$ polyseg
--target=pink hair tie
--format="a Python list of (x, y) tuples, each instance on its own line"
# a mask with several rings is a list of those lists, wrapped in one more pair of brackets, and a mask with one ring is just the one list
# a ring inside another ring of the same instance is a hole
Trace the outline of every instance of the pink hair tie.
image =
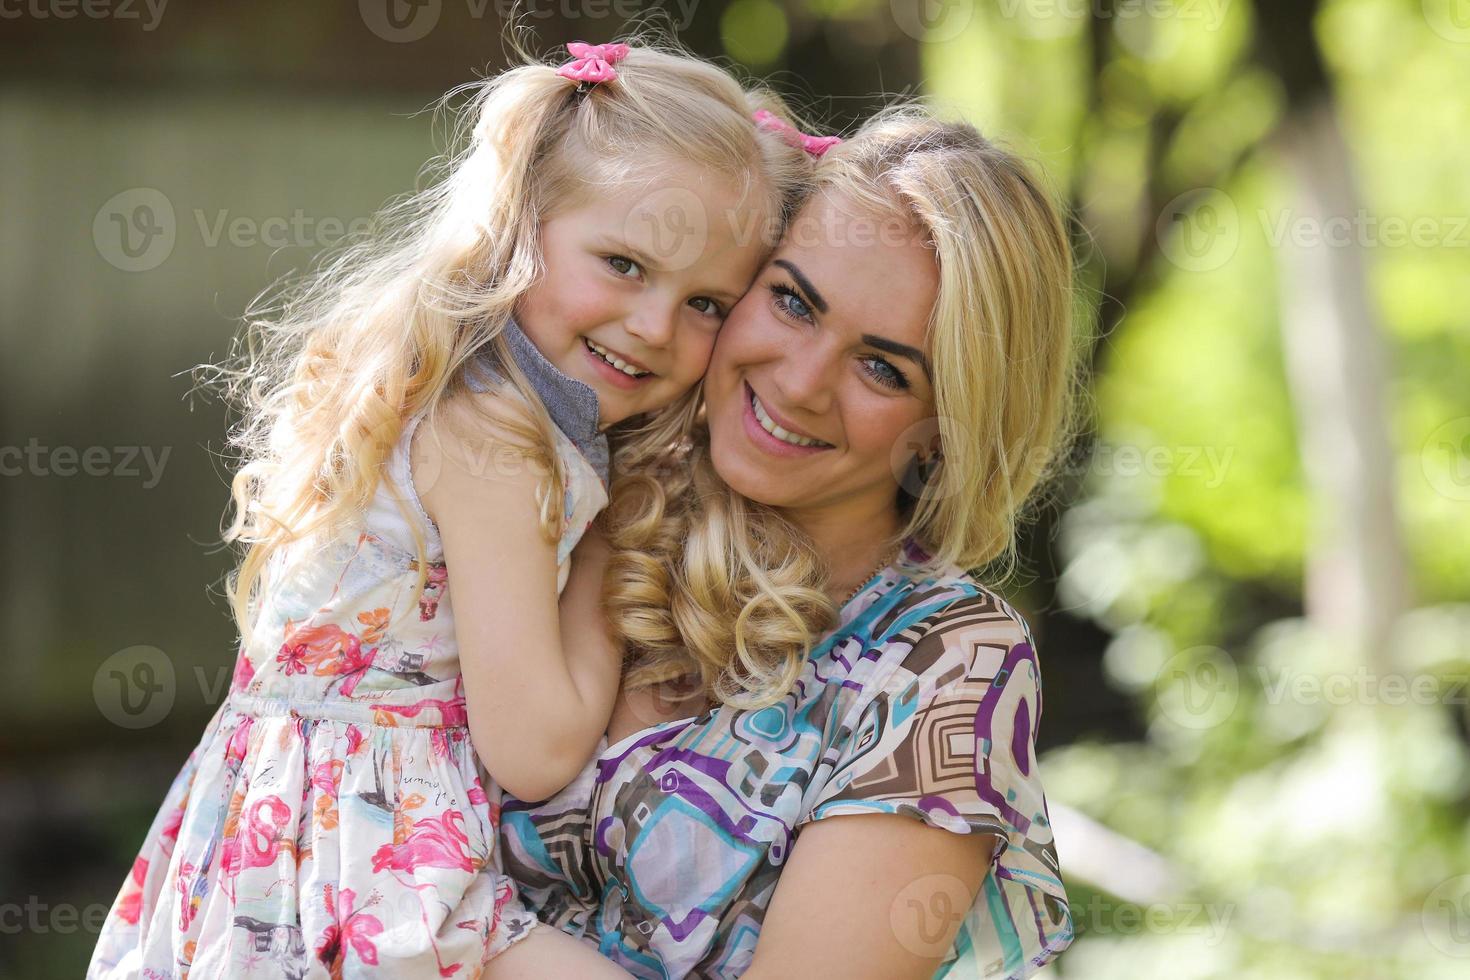
[(627, 44), (615, 43), (592, 45), (578, 41), (565, 45), (573, 59), (557, 69), (557, 75), (582, 83), (593, 84), (615, 80), (619, 75), (613, 66), (628, 56), (630, 48)]
[(783, 136), (791, 145), (799, 147), (815, 157), (820, 157), (833, 147), (841, 143), (842, 139), (836, 136), (816, 136), (801, 132), (768, 110), (761, 109), (755, 112), (753, 118), (758, 127)]

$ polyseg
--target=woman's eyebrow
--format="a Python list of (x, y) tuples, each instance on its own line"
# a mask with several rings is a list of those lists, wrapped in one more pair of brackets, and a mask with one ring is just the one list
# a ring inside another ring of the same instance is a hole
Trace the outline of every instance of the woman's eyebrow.
[(863, 334), (862, 339), (865, 344), (895, 355), (904, 357), (919, 365), (926, 377), (932, 382), (932, 373), (927, 356), (920, 350), (911, 346), (873, 334)]
[(784, 259), (776, 259), (772, 263), (783, 268), (793, 277), (799, 287), (807, 296), (811, 303), (819, 312), (826, 313), (829, 308), (827, 303), (809, 280), (794, 263)]

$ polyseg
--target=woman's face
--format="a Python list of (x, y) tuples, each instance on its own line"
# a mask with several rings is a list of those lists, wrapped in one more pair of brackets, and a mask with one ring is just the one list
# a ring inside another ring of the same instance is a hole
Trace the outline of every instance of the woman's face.
[(793, 512), (844, 514), (859, 518), (896, 510), (897, 489), (911, 450), (898, 451), (898, 440), (913, 437), (935, 413), (927, 325), (937, 295), (939, 272), (935, 256), (917, 225), (872, 213), (842, 198), (823, 193), (807, 204), (790, 226), (785, 240), (729, 315), (716, 342), (705, 383), (713, 465), (720, 476), (737, 494)]

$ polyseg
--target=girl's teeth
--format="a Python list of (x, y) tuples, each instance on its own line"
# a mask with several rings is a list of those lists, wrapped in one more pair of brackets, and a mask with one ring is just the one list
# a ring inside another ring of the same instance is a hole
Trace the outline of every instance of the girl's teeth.
[(752, 394), (752, 406), (759, 423), (764, 430), (783, 441), (794, 445), (803, 446), (821, 445), (819, 441), (795, 435), (778, 425), (769, 417), (760, 401)]
[(650, 373), (635, 369), (622, 360), (588, 339), (584, 337), (584, 343), (596, 354), (622, 372), (634, 377), (640, 377)]

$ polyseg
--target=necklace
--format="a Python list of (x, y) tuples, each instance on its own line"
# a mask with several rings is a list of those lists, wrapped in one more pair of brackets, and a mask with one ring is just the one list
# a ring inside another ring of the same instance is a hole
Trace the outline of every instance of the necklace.
[(868, 574), (864, 576), (839, 605), (839, 609), (844, 606), (854, 598), (866, 583), (872, 579), (877, 573), (889, 565), (900, 550), (901, 545), (893, 547)]

